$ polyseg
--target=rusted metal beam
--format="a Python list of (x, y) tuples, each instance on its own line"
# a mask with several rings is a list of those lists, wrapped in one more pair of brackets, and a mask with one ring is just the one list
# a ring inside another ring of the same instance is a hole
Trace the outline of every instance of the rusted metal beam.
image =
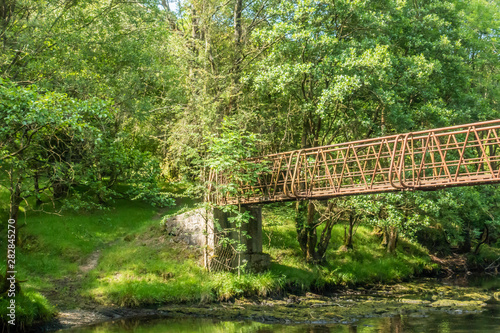
[(448, 187), (500, 183), (500, 141), (499, 137), (500, 119), (496, 120), (362, 140), (339, 144), (278, 153), (249, 159), (250, 162), (263, 163), (269, 167), (268, 171), (260, 173), (257, 183), (251, 184), (238, 182), (238, 195), (223, 194), (217, 189), (221, 186), (233, 182), (230, 174), (211, 172), (209, 176), (210, 186), (213, 190), (209, 199), (219, 204), (244, 204), (311, 199), (325, 199), (340, 196), (367, 194), (408, 190), (434, 190)]

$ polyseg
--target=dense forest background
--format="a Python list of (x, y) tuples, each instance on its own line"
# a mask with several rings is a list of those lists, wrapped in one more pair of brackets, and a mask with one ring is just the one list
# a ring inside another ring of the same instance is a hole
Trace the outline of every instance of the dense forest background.
[[(260, 275), (221, 273), (210, 275), (201, 268), (196, 250), (181, 244), (159, 224), (161, 217), (203, 198), (209, 168), (239, 170), (238, 163), (246, 157), (500, 118), (500, 1), (496, 0), (138, 0), (0, 0), (0, 227), (2, 250), (7, 239), (8, 218), (15, 220), (17, 261), (18, 315), (27, 325), (52, 318), (57, 309), (102, 305), (138, 306), (174, 302), (205, 302), (245, 295), (268, 296), (271, 292), (324, 290), (333, 286), (396, 282), (430, 273), (448, 257), (466, 261), (465, 268), (496, 274), (500, 266), (500, 189), (493, 185), (455, 188), (433, 192), (408, 192), (337, 198), (329, 201), (273, 204), (264, 209), (264, 250), (274, 260), (269, 271)], [(5, 313), (9, 300), (4, 296), (9, 283), (0, 287), (0, 304)], [(0, 278), (5, 281), (3, 268), (5, 255), (0, 255)]]
[[(500, 118), (499, 52), (500, 10), (498, 0), (448, 1), (418, 0), (353, 1), (198, 0), (173, 1), (3, 0), (0, 4), (0, 182), (10, 193), (3, 215), (17, 220), (21, 205), (33, 210), (52, 209), (56, 204), (64, 209), (93, 209), (108, 205), (116, 197), (138, 198), (163, 207), (174, 202), (162, 187), (161, 183), (183, 180), (202, 185), (211, 158), (225, 156), (230, 161), (256, 155), (330, 144), (391, 134)], [(316, 218), (324, 222), (321, 212), (328, 209), (337, 213), (335, 223), (346, 223), (351, 232), (359, 222), (375, 226), (387, 237), (388, 251), (399, 234), (416, 239), (440, 252), (478, 253), (482, 244), (500, 246), (500, 191), (492, 185), (435, 192), (389, 194), (337, 199), (330, 205), (318, 203), (297, 209), (307, 217), (296, 218), (298, 238), (308, 261), (321, 261), (325, 241), (303, 221)], [(193, 186), (192, 196), (200, 192)]]

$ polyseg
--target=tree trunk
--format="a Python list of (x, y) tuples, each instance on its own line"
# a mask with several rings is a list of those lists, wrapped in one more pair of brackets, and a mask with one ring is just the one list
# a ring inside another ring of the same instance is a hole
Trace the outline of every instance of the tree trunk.
[(392, 226), (390, 227), (389, 228), (388, 236), (387, 249), (387, 253), (394, 253), (395, 250), (397, 245), (398, 236), (398, 232), (396, 227)]
[(17, 224), (19, 208), (21, 201), (22, 203), (21, 192), (21, 187), (20, 183), (20, 179), (15, 185), (11, 187), (10, 192), (10, 199), (9, 216), (9, 220), (14, 220), (14, 227), (16, 232), (15, 235), (15, 245), (17, 245), (18, 234), (17, 231)]
[[(330, 237), (324, 230), (321, 237), (320, 244), (317, 244), (318, 238), (317, 236), (315, 214), (316, 212), (315, 207), (312, 201), (306, 201), (308, 202), (297, 203), (296, 230), (297, 228), (297, 239), (305, 258), (306, 262), (314, 263), (320, 261), (321, 261), (329, 241)], [(331, 225), (328, 229), (331, 230)]]
[(475, 255), (479, 254), (479, 252), (480, 246), (486, 242), (488, 238), (489, 234), (489, 230), (487, 226), (485, 226), (480, 238), (480, 240), (475, 249), (474, 252)]
[(242, 35), (242, 25), (241, 23), (243, 7), (243, 0), (236, 0), (235, 3), (233, 20), (234, 28), (234, 52), (232, 69), (231, 80), (232, 81), (231, 94), (226, 113), (228, 116), (232, 110), (237, 109), (237, 96), (239, 92), (239, 87), (241, 72), (241, 65)]
[(241, 45), (242, 31), (241, 19), (243, 7), (243, 0), (236, 0), (235, 4), (234, 15), (234, 45), (237, 49), (237, 51), (239, 51), (240, 43)]
[(318, 259), (316, 253), (317, 236), (314, 217), (316, 211), (313, 202), (309, 200), (307, 208), (307, 243), (306, 262), (314, 262)]
[(42, 199), (41, 201), (39, 195), (40, 197), (39, 179), (39, 173), (37, 170), (34, 175), (34, 187), (36, 199), (35, 206), (38, 207), (42, 204)]
[(329, 242), (331, 238), (331, 233), (332, 229), (335, 224), (335, 220), (331, 219), (327, 221), (327, 222), (320, 237), (320, 240), (317, 246), (317, 258), (318, 262), (324, 262), (325, 260), (325, 254), (329, 244)]
[(345, 235), (345, 237), (344, 244), (346, 248), (351, 249), (353, 248), (353, 231), (355, 223), (355, 220), (354, 215), (352, 212), (349, 216), (349, 223), (348, 230)]
[(387, 246), (389, 237), (388, 235), (388, 231), (387, 227), (383, 227), (382, 229), (382, 233), (383, 237), (381, 244), (383, 246)]
[(307, 252), (307, 230), (306, 225), (304, 219), (304, 211), (303, 213), (304, 208), (302, 204), (302, 202), (297, 201), (296, 204), (296, 219), (295, 219), (297, 234), (297, 239), (301, 248), (303, 254), (305, 255)]

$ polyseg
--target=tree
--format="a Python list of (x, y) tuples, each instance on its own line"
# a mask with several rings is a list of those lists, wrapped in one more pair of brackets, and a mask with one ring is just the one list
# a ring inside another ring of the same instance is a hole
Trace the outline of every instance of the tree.
[(122, 2), (113, 0), (92, 2), (47, 0), (41, 1), (8, 0), (3, 8), (11, 8), (1, 14), (7, 17), (0, 36), (3, 42), (0, 54), (0, 76), (23, 86), (35, 84), (42, 90), (64, 94), (71, 98), (82, 100), (99, 99), (109, 101), (116, 111), (112, 124), (105, 124), (110, 131), (109, 142), (113, 142), (112, 134), (135, 147), (140, 154), (146, 153), (159, 159), (163, 157), (159, 148), (166, 139), (164, 128), (157, 125), (166, 121), (177, 105), (184, 102), (184, 93), (179, 83), (176, 65), (171, 54), (171, 45), (166, 41), (171, 33), (168, 18), (172, 15), (160, 9), (157, 1)]
[(212, 210), (216, 209), (226, 213), (228, 224), (222, 221), (215, 221), (218, 241), (218, 248), (214, 249), (215, 253), (222, 248), (230, 247), (230, 252), (236, 252), (238, 259), (238, 275), (245, 266), (242, 260), (242, 255), (247, 249), (247, 241), (250, 237), (247, 232), (246, 226), (250, 222), (251, 216), (248, 209), (243, 208), (241, 204), (233, 205), (225, 205), (222, 201), (227, 198), (236, 199), (240, 202), (241, 196), (240, 189), (241, 185), (256, 184), (260, 174), (268, 171), (265, 161), (257, 163), (248, 159), (257, 153), (256, 144), (259, 140), (254, 134), (239, 130), (237, 126), (224, 118), (220, 137), (214, 136), (210, 137), (208, 143), (208, 156), (203, 162), (206, 167), (205, 172), (211, 175), (204, 184), (204, 196), (207, 200), (208, 209)]
[(107, 197), (117, 193), (111, 188), (115, 183), (126, 179), (131, 185), (132, 194), (141, 196), (151, 202), (166, 205), (172, 204), (172, 199), (160, 193), (157, 184), (157, 177), (159, 173), (159, 163), (151, 160), (149, 156), (116, 140), (116, 135), (110, 129), (114, 123), (114, 115), (109, 102), (97, 99), (83, 101), (70, 98), (64, 94), (48, 92), (39, 92), (36, 86), (21, 87), (0, 78), (0, 121), (5, 125), (0, 130), (0, 177), (0, 183), (4, 183), (10, 191), (9, 219), (15, 221), (16, 241), (19, 233), (18, 216), (21, 203), (34, 196), (41, 202), (42, 196), (57, 200), (69, 195), (71, 189), (78, 185), (86, 187), (91, 196), (86, 197), (79, 191), (73, 191), (69, 205), (76, 210), (92, 202), (94, 194), (102, 205)]
[[(247, 75), (246, 80), (251, 83), (261, 104), (271, 106), (263, 112), (255, 127), (269, 132), (262, 136), (275, 143), (274, 149), (279, 150), (304, 148), (367, 138), (392, 133), (398, 133), (498, 117), (498, 104), (485, 99), (485, 89), (495, 97), (498, 91), (497, 77), (476, 68), (480, 62), (487, 67), (498, 61), (493, 55), (498, 33), (493, 19), (482, 27), (475, 15), (483, 9), (496, 18), (498, 7), (492, 3), (476, 2), (470, 6), (466, 3), (449, 1), (424, 1), (410, 2), (388, 1), (337, 1), (333, 2), (323, 1), (298, 0), (279, 3), (271, 13), (271, 24), (256, 30), (255, 37), (260, 43), (271, 41), (276, 35), (285, 36), (280, 42), (273, 45)], [(413, 214), (413, 206), (400, 202), (400, 198), (386, 196), (388, 207), (380, 212), (396, 225), (387, 225), (390, 239), (389, 252), (395, 248), (398, 227), (408, 214)], [(315, 206), (309, 203), (307, 220), (314, 229)], [(310, 242), (314, 244), (315, 232), (309, 231)], [(470, 58), (476, 52), (482, 61)]]
[[(21, 203), (31, 197), (51, 188), (66, 170), (74, 171), (74, 163), (69, 162), (57, 152), (56, 146), (62, 136), (83, 140), (96, 139), (98, 130), (87, 123), (84, 118), (93, 116), (106, 118), (110, 116), (108, 107), (106, 103), (98, 100), (90, 101), (79, 101), (73, 100), (62, 94), (52, 93), (39, 94), (34, 86), (27, 88), (18, 87), (8, 81), (0, 79), (0, 121), (5, 125), (0, 130), (0, 170), (3, 174), (0, 181), (5, 182), (10, 193), (9, 220), (14, 220), (15, 245), (19, 234), (18, 215)], [(41, 170), (50, 171), (40, 187), (40, 178), (36, 178), (36, 187), (34, 188), (31, 180), (38, 176)]]
[(184, 175), (192, 179), (197, 176), (198, 171), (193, 163), (200, 156), (205, 156), (204, 138), (218, 132), (224, 118), (239, 122), (241, 130), (255, 130), (247, 125), (246, 116), (252, 118), (256, 116), (255, 110), (248, 106), (248, 101), (252, 99), (252, 94), (248, 94), (248, 84), (244, 79), (245, 73), (252, 70), (253, 65), (278, 38), (266, 43), (256, 42), (253, 37), (254, 31), (259, 27), (265, 25), (269, 15), (269, 9), (279, 1), (269, 0), (247, 1), (246, 0), (218, 1), (193, 0), (182, 3), (179, 12), (175, 32), (169, 39), (169, 43), (174, 46), (174, 51), (180, 71), (180, 83), (183, 88), (185, 99), (182, 104), (177, 105), (174, 111), (165, 117), (165, 132), (169, 134), (165, 145), (167, 167), (172, 176)]
[[(309, 201), (297, 202), (295, 221), (297, 233), (297, 239), (305, 258), (306, 262), (323, 264), (326, 259), (325, 255), (331, 238), (332, 229), (346, 213), (346, 208), (337, 205), (339, 199), (333, 199), (325, 203), (314, 201)], [(317, 228), (323, 225), (323, 229), (318, 240)]]

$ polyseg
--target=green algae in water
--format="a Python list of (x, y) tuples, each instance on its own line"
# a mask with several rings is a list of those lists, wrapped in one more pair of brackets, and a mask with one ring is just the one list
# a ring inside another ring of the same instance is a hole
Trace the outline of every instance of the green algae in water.
[(498, 292), (495, 288), (464, 287), (445, 285), (431, 281), (425, 281), (388, 286), (382, 286), (378, 289), (371, 290), (369, 294), (353, 291), (346, 294), (326, 296), (309, 293), (303, 296), (294, 296), (287, 299), (238, 300), (234, 303), (196, 305), (188, 306), (170, 305), (160, 309), (169, 315), (169, 318), (122, 320), (98, 325), (91, 328), (72, 329), (67, 332), (78, 333), (136, 332), (143, 333), (170, 332), (293, 332), (360, 332), (367, 333), (378, 332), (437, 333), (488, 332), (500, 332), (500, 304), (493, 301)]
[(366, 318), (351, 323), (339, 324), (327, 324), (320, 322), (314, 322), (307, 324), (292, 325), (276, 324), (267, 324), (249, 321), (219, 321), (207, 319), (193, 318), (122, 320), (103, 324), (89, 328), (79, 328), (60, 332), (75, 333), (115, 333), (119, 332), (152, 333), (174, 332), (185, 333), (218, 333), (222, 332), (249, 333), (292, 333), (307, 332), (314, 333), (318, 332), (345, 333), (373, 333), (378, 332), (391, 333), (485, 333), (500, 332), (500, 307), (492, 307), (482, 313), (466, 314), (454, 314), (438, 312), (427, 315), (420, 315), (416, 313), (409, 315), (400, 315), (389, 317)]

